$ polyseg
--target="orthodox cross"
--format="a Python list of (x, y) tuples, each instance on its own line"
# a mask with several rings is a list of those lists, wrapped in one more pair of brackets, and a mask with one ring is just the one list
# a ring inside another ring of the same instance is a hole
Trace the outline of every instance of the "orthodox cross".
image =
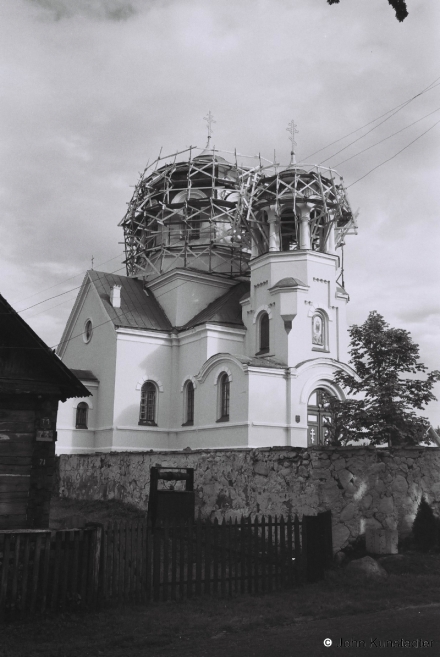
[(310, 432), (310, 438), (313, 445), (315, 442), (315, 433), (316, 433), (313, 427)]
[(204, 119), (207, 123), (208, 133), (208, 137), (207, 148), (209, 145), (212, 134), (212, 124), (216, 122), (210, 110), (209, 111), (207, 115)]
[(293, 119), (292, 119), (288, 125), (289, 126), (285, 129), (289, 132), (289, 141), (290, 139), (292, 145), (291, 150), (291, 157), (290, 164), (296, 164), (295, 146), (297, 145), (297, 144), (294, 137), (299, 132), (295, 123)]
[(94, 257), (92, 254), (91, 261), (91, 268), (93, 271), (94, 267)]

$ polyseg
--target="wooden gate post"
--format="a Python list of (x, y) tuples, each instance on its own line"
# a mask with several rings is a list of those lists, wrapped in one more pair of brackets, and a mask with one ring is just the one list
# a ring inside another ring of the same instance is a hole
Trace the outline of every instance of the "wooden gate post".
[(90, 570), (91, 576), (89, 588), (89, 602), (92, 609), (96, 608), (98, 602), (99, 580), (101, 557), (101, 549), (102, 541), (103, 525), (99, 523), (87, 523), (85, 527), (90, 527), (92, 531), (91, 546), (89, 556), (91, 569)]

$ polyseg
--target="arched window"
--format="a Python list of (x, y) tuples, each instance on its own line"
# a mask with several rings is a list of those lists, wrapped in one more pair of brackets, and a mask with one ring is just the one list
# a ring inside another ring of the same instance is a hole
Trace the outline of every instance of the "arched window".
[(295, 214), (291, 208), (286, 208), (282, 210), (280, 226), (281, 228), (281, 251), (290, 251), (298, 249), (298, 238), (297, 219)]
[(219, 406), (218, 421), (229, 421), (230, 392), (230, 384), (229, 377), (227, 373), (222, 373), (219, 378), (218, 382), (219, 390)]
[(258, 354), (268, 353), (270, 348), (269, 331), (269, 317), (267, 312), (263, 312), (260, 317), (259, 326), (259, 349)]
[(81, 402), (77, 405), (76, 412), (76, 429), (88, 429), (88, 411), (89, 407), (86, 402)]
[(194, 385), (192, 381), (188, 381), (185, 386), (185, 420), (184, 425), (194, 425)]
[(141, 392), (139, 423), (141, 425), (151, 425), (156, 426), (156, 412), (157, 392), (155, 384), (150, 381), (147, 381), (142, 385)]
[(312, 344), (315, 349), (320, 349), (325, 350), (327, 346), (327, 328), (325, 318), (322, 312), (316, 312), (312, 317)]

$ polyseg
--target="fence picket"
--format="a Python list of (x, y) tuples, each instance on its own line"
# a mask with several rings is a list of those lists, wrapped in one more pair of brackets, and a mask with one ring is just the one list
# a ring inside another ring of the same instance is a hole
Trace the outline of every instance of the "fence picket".
[(273, 528), (271, 515), (269, 515), (268, 520), (268, 540), (267, 544), (268, 548), (267, 552), (268, 554), (268, 591), (271, 592), (273, 588), (272, 583), (273, 585), (273, 560), (272, 539), (273, 541), (272, 530)]
[(212, 527), (210, 519), (208, 518), (205, 524), (204, 529), (204, 556), (205, 560), (204, 565), (204, 594), (210, 594), (211, 590), (211, 571), (212, 539), (212, 533), (211, 529)]
[[(47, 532), (44, 537), (43, 568), (43, 575), (41, 597), (41, 610), (43, 613), (46, 609), (49, 577), (50, 562), (51, 546), (51, 533)], [(19, 539), (19, 536), (16, 537)]]
[[(19, 569), (20, 551), (20, 541), (21, 537), (18, 533), (15, 537), (14, 551), (13, 566), (12, 585), (11, 598), (11, 605), (15, 613), (17, 606), (18, 580)], [(0, 605), (1, 608), (1, 602)]]
[(24, 541), (24, 555), (23, 564), (22, 581), (21, 604), (21, 611), (25, 612), (26, 608), (27, 594), (29, 571), (30, 542), (30, 535), (26, 533)]
[(33, 614), (35, 611), (37, 599), (38, 586), (38, 582), (40, 573), (40, 561), (41, 545), (42, 535), (37, 533), (35, 545), (33, 565), (32, 578), (31, 603), (30, 610)]
[(195, 591), (196, 595), (201, 595), (202, 591), (201, 583), (202, 579), (202, 550), (201, 527), (201, 523), (199, 518), (196, 522), (196, 545), (195, 556), (196, 574)]
[(0, 615), (13, 614), (15, 609), (37, 611), (66, 609), (67, 604), (94, 607), (104, 602), (120, 600), (139, 602), (175, 599), (210, 593), (224, 597), (240, 593), (264, 592), (287, 587), (297, 582), (302, 575), (305, 561), (302, 553), (307, 539), (305, 531), (301, 543), (299, 517), (269, 516), (249, 518), (198, 521), (186, 523), (180, 519), (167, 521), (152, 528), (146, 522), (112, 523), (105, 527), (97, 524), (82, 529), (20, 533), (16, 532), (0, 533), (0, 552), (3, 556), (0, 579)]
[(0, 620), (3, 619), (7, 602), (8, 580), (9, 563), (10, 555), (10, 550), (11, 534), (4, 534), (3, 556), (2, 569), (2, 574), (0, 586)]
[(193, 546), (194, 534), (193, 529), (194, 525), (190, 520), (187, 524), (188, 539), (187, 540), (187, 598), (190, 599), (193, 593)]

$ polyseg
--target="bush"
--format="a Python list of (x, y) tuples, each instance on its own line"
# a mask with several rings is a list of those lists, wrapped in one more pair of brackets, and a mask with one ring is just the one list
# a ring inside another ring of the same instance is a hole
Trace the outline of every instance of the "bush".
[(439, 521), (434, 515), (433, 510), (423, 496), (422, 496), (412, 528), (412, 535), (414, 547), (422, 551), (426, 551), (434, 549), (438, 547), (439, 527)]

